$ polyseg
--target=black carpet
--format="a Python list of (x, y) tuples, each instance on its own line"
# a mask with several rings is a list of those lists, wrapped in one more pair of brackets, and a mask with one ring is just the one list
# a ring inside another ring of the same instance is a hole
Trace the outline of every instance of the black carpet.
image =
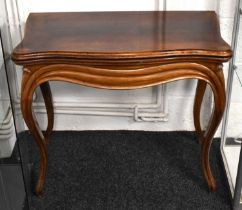
[[(114, 131), (83, 131), (79, 132), (63, 131), (53, 132), (50, 140), (49, 149), (49, 166), (44, 191), (44, 195), (41, 199), (32, 194), (31, 209), (50, 210), (141, 210), (231, 210), (229, 190), (222, 165), (219, 149), (220, 144), (218, 139), (214, 141), (211, 151), (211, 163), (214, 174), (217, 180), (218, 190), (213, 193), (209, 192), (201, 170), (200, 157), (200, 146), (197, 142), (197, 138), (193, 132), (168, 132)], [(33, 172), (34, 177), (36, 176), (38, 167), (38, 150), (32, 138), (28, 133), (24, 133), (19, 142), (28, 141), (30, 160), (34, 163)]]

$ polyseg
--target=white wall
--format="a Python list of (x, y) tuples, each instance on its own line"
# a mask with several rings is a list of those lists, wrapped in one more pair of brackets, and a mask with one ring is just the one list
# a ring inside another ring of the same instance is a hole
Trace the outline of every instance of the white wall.
[[(160, 110), (163, 112), (156, 111), (159, 113), (168, 113), (168, 121), (164, 122), (136, 122), (133, 117), (118, 117), (69, 114), (56, 114), (55, 129), (68, 130), (72, 129), (76, 130), (107, 129), (109, 130), (114, 129), (157, 130), (161, 131), (182, 130), (194, 130), (192, 114), (192, 109), (196, 82), (192, 81), (181, 81), (167, 85), (165, 109)], [(21, 22), (23, 26), (29, 12), (71, 11), (90, 11), (145, 10), (162, 10), (165, 2), (157, 0), (125, 0), (121, 1), (105, 0), (91, 0), (87, 1), (81, 0), (41, 0), (31, 0), (27, 1), (23, 0), (19, 0), (20, 14)], [(80, 103), (89, 102), (94, 104), (98, 102), (115, 104), (120, 101), (120, 97), (126, 102), (131, 104), (152, 103), (156, 98), (156, 89), (151, 88), (143, 90), (123, 92), (125, 91), (102, 91), (90, 88), (85, 88), (77, 86), (57, 83), (52, 83), (54, 99), (57, 103), (61, 103), (66, 102), (70, 105), (75, 102)], [(219, 15), (221, 23), (222, 34), (225, 39), (230, 42), (231, 36), (232, 21), (234, 8), (233, 0), (195, 0), (167, 0), (165, 5), (167, 10), (216, 10)], [(206, 108), (202, 114), (205, 122), (211, 109), (210, 105), (211, 101), (208, 93), (208, 96), (205, 102)], [(38, 117), (44, 126), (45, 115), (39, 113)], [(36, 102), (41, 102), (41, 98), (38, 92)], [(37, 111), (41, 112), (42, 108), (41, 106)], [(57, 112), (62, 110), (57, 108)], [(134, 111), (129, 109), (129, 112)]]

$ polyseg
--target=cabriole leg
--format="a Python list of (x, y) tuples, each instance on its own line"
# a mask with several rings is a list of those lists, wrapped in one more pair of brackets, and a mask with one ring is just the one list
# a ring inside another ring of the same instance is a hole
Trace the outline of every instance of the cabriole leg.
[(40, 196), (41, 195), (43, 191), (43, 187), (46, 175), (47, 166), (48, 158), (46, 142), (45, 138), (39, 126), (34, 114), (33, 115), (32, 105), (33, 95), (36, 88), (36, 86), (32, 84), (30, 80), (29, 79), (29, 74), (28, 72), (24, 72), (22, 83), (21, 98), (21, 110), (25, 121), (37, 144), (39, 149), (40, 155), (40, 166), (38, 179), (35, 187), (35, 191), (36, 195)]
[(214, 96), (214, 106), (213, 110), (207, 129), (204, 134), (204, 137), (202, 147), (202, 165), (205, 178), (208, 184), (208, 186), (211, 191), (215, 191), (216, 189), (216, 183), (211, 171), (210, 165), (209, 158), (210, 147), (213, 139), (213, 137), (221, 121), (223, 114), (225, 106), (225, 101), (226, 99), (224, 86), (223, 82), (219, 81), (220, 84), (216, 84), (216, 86), (212, 88)]
[(48, 121), (48, 125), (46, 131), (44, 133), (45, 138), (46, 142), (47, 143), (48, 143), (50, 135), (51, 135), (53, 129), (54, 119), (54, 115), (53, 102), (52, 95), (50, 87), (49, 82), (46, 82), (42, 84), (41, 83), (40, 87), (44, 100), (47, 112)]
[(194, 105), (193, 111), (194, 123), (195, 128), (198, 136), (199, 142), (201, 145), (203, 142), (203, 137), (204, 131), (202, 131), (200, 121), (201, 106), (205, 92), (207, 84), (206, 82), (202, 80), (198, 80), (196, 91)]

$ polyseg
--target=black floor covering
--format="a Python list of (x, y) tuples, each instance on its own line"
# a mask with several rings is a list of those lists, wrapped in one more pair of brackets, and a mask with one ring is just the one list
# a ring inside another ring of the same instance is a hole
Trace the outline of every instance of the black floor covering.
[[(44, 191), (44, 195), (41, 199), (32, 194), (31, 209), (46, 210), (166, 210), (231, 210), (231, 205), (229, 189), (225, 176), (220, 155), (219, 148), (220, 143), (217, 138), (212, 145), (210, 160), (214, 174), (217, 180), (218, 190), (215, 192), (209, 192), (201, 170), (200, 155), (201, 147), (197, 142), (196, 135), (192, 132), (164, 132), (122, 131), (83, 131), (79, 132), (67, 131), (56, 131), (51, 137), (48, 150), (49, 154), (49, 163), (47, 176)], [(19, 141), (27, 141), (29, 149), (28, 153), (30, 160), (35, 164), (32, 171), (35, 178), (38, 171), (38, 151), (31, 135), (26, 132)]]

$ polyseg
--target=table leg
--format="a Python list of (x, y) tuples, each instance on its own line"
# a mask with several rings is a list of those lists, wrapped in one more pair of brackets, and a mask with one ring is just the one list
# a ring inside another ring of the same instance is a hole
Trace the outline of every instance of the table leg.
[(203, 142), (203, 137), (204, 131), (202, 131), (200, 121), (201, 123), (200, 118), (201, 106), (205, 92), (207, 84), (206, 82), (202, 80), (198, 80), (196, 91), (195, 99), (194, 104), (193, 113), (194, 121), (194, 125), (198, 136), (199, 142), (201, 145)]
[(50, 135), (51, 135), (53, 129), (54, 119), (54, 114), (53, 103), (51, 91), (50, 86), (48, 82), (47, 82), (40, 84), (40, 87), (44, 100), (47, 112), (48, 121), (48, 125), (46, 131), (44, 133), (45, 138), (46, 142), (47, 143), (48, 143)]
[(33, 115), (32, 105), (33, 95), (36, 88), (36, 84), (35, 86), (29, 79), (29, 74), (25, 72), (24, 73), (22, 81), (21, 100), (21, 108), (23, 116), (24, 119), (38, 146), (40, 154), (40, 166), (38, 179), (35, 187), (35, 191), (36, 195), (40, 196), (42, 194), (44, 182), (45, 181), (47, 166), (48, 161), (47, 146), (45, 138), (41, 130), (34, 114)]
[(208, 184), (208, 186), (211, 191), (215, 191), (216, 189), (216, 182), (212, 174), (210, 166), (209, 157), (210, 148), (213, 138), (214, 135), (221, 121), (223, 114), (225, 106), (225, 102), (226, 98), (225, 94), (225, 90), (224, 86), (223, 81), (220, 81), (220, 84), (212, 88), (214, 96), (214, 106), (213, 111), (211, 116), (206, 130), (204, 134), (202, 148), (202, 164), (204, 175), (205, 178)]
[[(191, 65), (191, 71), (187, 72), (187, 64), (185, 64), (185, 72), (181, 71), (182, 66), (179, 63), (179, 72), (173, 72), (177, 70), (173, 66), (171, 75), (166, 68), (159, 77), (153, 75), (156, 80), (169, 81), (171, 76), (174, 80), (174, 74), (179, 79), (189, 78), (193, 79), (195, 78), (199, 79), (194, 108), (194, 121), (197, 132), (201, 135), (203, 135), (202, 152), (202, 163), (204, 175), (210, 189), (211, 190), (216, 190), (216, 184), (210, 168), (209, 155), (210, 148), (214, 134), (221, 120), (225, 104), (225, 93), (223, 75), (220, 66), (218, 67), (209, 68), (199, 65)], [(46, 68), (43, 68), (42, 71), (25, 71), (22, 82), (21, 107), (24, 119), (35, 139), (38, 145), (41, 159), (39, 176), (37, 182), (35, 191), (38, 196), (42, 193), (43, 186), (46, 174), (47, 164), (47, 152), (45, 136), (48, 136), (52, 129), (53, 123), (53, 108), (50, 89), (48, 83), (44, 83), (52, 78), (56, 79), (50, 67)], [(47, 109), (48, 119), (49, 123), (47, 129), (47, 135), (44, 136), (36, 120), (32, 110), (32, 100), (34, 92), (37, 86), (43, 84), (41, 88), (43, 94), (45, 98), (45, 102)], [(215, 105), (206, 131), (202, 133), (200, 122), (200, 113), (201, 105), (207, 83), (210, 85), (213, 92)], [(83, 68), (79, 67), (80, 72), (77, 78), (77, 70), (74, 71), (75, 79), (72, 75), (71, 66), (67, 67), (63, 66), (58, 66), (58, 79), (74, 82), (80, 84)], [(109, 83), (105, 84), (93, 83), (90, 82), (90, 86), (95, 85), (107, 88)], [(69, 68), (71, 80), (67, 78), (66, 71)], [(50, 72), (52, 76), (47, 78), (46, 72)], [(65, 69), (64, 73), (59, 69)], [(86, 78), (87, 82), (89, 78), (85, 74)], [(120, 86), (124, 89), (127, 86)], [(55, 70), (57, 66), (52, 66)], [(156, 83), (156, 81), (152, 81), (152, 83)], [(119, 82), (124, 82), (122, 81), (116, 80)]]

